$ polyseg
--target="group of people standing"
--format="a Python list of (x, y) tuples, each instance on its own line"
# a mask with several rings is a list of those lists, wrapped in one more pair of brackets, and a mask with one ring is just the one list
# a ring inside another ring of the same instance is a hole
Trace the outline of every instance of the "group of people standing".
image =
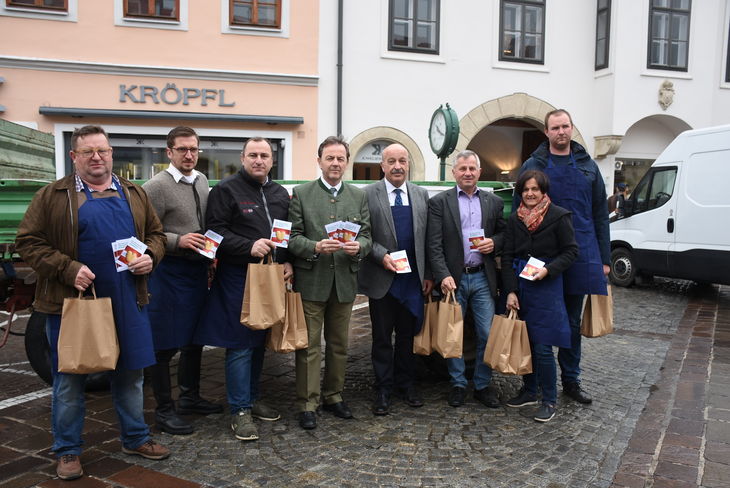
[[(375, 379), (374, 415), (389, 415), (394, 396), (416, 409), (425, 403), (416, 386), (413, 340), (423, 323), (424, 299), (437, 285), (443, 294), (453, 291), (464, 313), (473, 312), (478, 358), (483, 357), (498, 293), (498, 261), (501, 255), (501, 292), (527, 322), (533, 354), (534, 373), (525, 377), (521, 393), (505, 403), (512, 408), (536, 404), (543, 397), (534, 420), (549, 421), (557, 405), (556, 370), (552, 347), (558, 346), (563, 392), (580, 403), (592, 402), (580, 384), (580, 317), (585, 294), (605, 294), (608, 265), (608, 217), (605, 190), (598, 168), (582, 147), (571, 140), (572, 120), (564, 109), (546, 115), (545, 133), (548, 139), (523, 166), (516, 189), (513, 215), (505, 222), (503, 200), (477, 186), (481, 170), (478, 154), (465, 150), (456, 156), (452, 170), (456, 186), (429, 199), (426, 190), (408, 181), (410, 158), (405, 147), (395, 143), (382, 150), (383, 179), (361, 189), (342, 181), (350, 159), (348, 143), (338, 137), (328, 137), (319, 145), (317, 160), (322, 177), (294, 188), (292, 196), (268, 176), (274, 161), (269, 141), (255, 136), (243, 144), (240, 170), (208, 191), (208, 179), (195, 169), (201, 147), (198, 135), (190, 127), (177, 127), (168, 134), (167, 155), (171, 165), (143, 185), (144, 190), (112, 173), (112, 148), (102, 127), (88, 126), (75, 130), (70, 143), (75, 172), (38, 191), (19, 228), (16, 250), (39, 273), (35, 309), (48, 314), (47, 331), (55, 359), (62, 301), (94, 284), (97, 296), (111, 296), (121, 352), (118, 368), (111, 373), (112, 396), (120, 421), (123, 452), (153, 459), (165, 459), (170, 451), (152, 439), (142, 413), (143, 371), (146, 367), (156, 400), (155, 423), (160, 430), (173, 434), (189, 434), (194, 427), (181, 415), (221, 413), (224, 407), (200, 396), (201, 346), (225, 347), (225, 376), (231, 428), (236, 438), (247, 441), (259, 439), (255, 420), (276, 421), (281, 414), (261, 400), (258, 387), (264, 359), (265, 331), (254, 331), (239, 324), (248, 264), (258, 262), (268, 254), (284, 266), (283, 278), (301, 293), (308, 334), (308, 347), (295, 352), (297, 421), (302, 429), (316, 429), (318, 408), (347, 420), (353, 415), (343, 397), (350, 317), (356, 293), (367, 294), (372, 325), (372, 360)], [(52, 421), (58, 477), (71, 480), (83, 474), (80, 459), (84, 412), (83, 375), (59, 373), (54, 363)], [(147, 245), (147, 252), (122, 273), (116, 272), (109, 248), (112, 241), (134, 236)], [(489, 367), (478, 359), (474, 372), (474, 398), (491, 409), (501, 406)], [(457, 408), (466, 402), (467, 381), (464, 358), (447, 359), (451, 387), (447, 404)], [(329, 238), (324, 226), (340, 220), (360, 225), (356, 239), (345, 243)], [(209, 289), (210, 260), (201, 255), (206, 229), (223, 235)], [(274, 218), (292, 222), (288, 248), (278, 247), (269, 239)], [(530, 283), (516, 277), (530, 255), (547, 262)], [(405, 251), (412, 272), (397, 274), (392, 252)], [(173, 402), (170, 361), (178, 351), (178, 401)], [(474, 250), (469, 237), (477, 230), (485, 236)], [(319, 379), (324, 335), (324, 379)]]

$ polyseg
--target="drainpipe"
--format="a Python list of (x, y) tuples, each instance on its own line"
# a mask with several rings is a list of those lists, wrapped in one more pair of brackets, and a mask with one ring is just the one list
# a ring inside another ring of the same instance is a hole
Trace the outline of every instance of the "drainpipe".
[(338, 0), (338, 36), (337, 43), (338, 47), (337, 54), (337, 110), (337, 135), (342, 136), (342, 93), (343, 89), (342, 82), (343, 54), (343, 18), (344, 0)]

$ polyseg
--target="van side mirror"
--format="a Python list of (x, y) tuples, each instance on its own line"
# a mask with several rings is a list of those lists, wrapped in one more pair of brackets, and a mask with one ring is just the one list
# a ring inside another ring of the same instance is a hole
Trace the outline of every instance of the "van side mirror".
[(624, 205), (622, 209), (622, 217), (627, 217), (633, 214), (634, 212), (635, 206), (635, 202), (632, 198), (628, 198), (624, 200)]

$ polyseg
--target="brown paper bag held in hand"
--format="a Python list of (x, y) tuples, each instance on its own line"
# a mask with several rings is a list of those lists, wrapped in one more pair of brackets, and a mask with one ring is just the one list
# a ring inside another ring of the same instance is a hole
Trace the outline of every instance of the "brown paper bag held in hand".
[(285, 296), (284, 265), (273, 262), (270, 252), (260, 263), (249, 263), (247, 272), (240, 321), (244, 325), (253, 330), (263, 330), (284, 322), (285, 310)]
[(91, 288), (94, 297), (84, 297), (83, 292), (79, 292), (78, 298), (64, 298), (61, 319), (60, 332), (57, 345), (58, 355), (58, 370), (63, 373), (86, 374), (115, 369), (119, 355), (119, 347), (110, 298), (97, 298), (93, 284)]
[(611, 286), (607, 285), (607, 295), (591, 295), (587, 297), (581, 324), (581, 334), (588, 338), (600, 337), (608, 334), (613, 333), (613, 303), (612, 299)]
[(438, 318), (438, 308), (439, 302), (433, 300), (429, 293), (424, 306), (424, 320), (420, 331), (414, 338), (413, 351), (416, 354), (429, 356), (433, 351), (431, 336), (434, 328), (432, 325)]
[(285, 319), (281, 324), (277, 324), (271, 327), (271, 331), (267, 340), (267, 345), (270, 350), (281, 353), (286, 353), (301, 349), (305, 349), (308, 345), (308, 335), (307, 328), (304, 316), (303, 307), (300, 293), (292, 291), (291, 285), (287, 282), (285, 298), (286, 306)]
[(508, 316), (494, 315), (483, 359), (485, 363), (494, 370), (507, 374), (524, 375), (532, 372), (532, 362), (530, 346), (526, 323), (518, 319), (515, 311), (511, 310)]
[(432, 325), (433, 327), (431, 337), (433, 350), (439, 353), (445, 358), (458, 358), (462, 356), (463, 340), (463, 319), (461, 307), (456, 299), (453, 291), (449, 291), (438, 304), (437, 319)]

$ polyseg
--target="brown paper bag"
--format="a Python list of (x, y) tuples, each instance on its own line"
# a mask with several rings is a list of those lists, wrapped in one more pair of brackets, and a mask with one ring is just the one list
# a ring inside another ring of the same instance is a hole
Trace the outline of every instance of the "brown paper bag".
[(431, 344), (434, 351), (439, 353), (445, 358), (458, 358), (462, 356), (463, 340), (463, 317), (461, 307), (456, 299), (453, 291), (451, 291), (438, 303), (437, 318), (435, 322), (432, 322)]
[(581, 334), (588, 338), (592, 338), (599, 337), (613, 333), (613, 306), (611, 286), (607, 285), (607, 295), (591, 295), (587, 297), (581, 324)]
[(413, 351), (416, 354), (429, 356), (433, 351), (431, 335), (434, 327), (431, 325), (438, 319), (438, 308), (439, 302), (433, 300), (429, 293), (424, 306), (424, 320), (420, 331), (414, 338)]
[(285, 319), (282, 323), (272, 326), (267, 341), (267, 346), (270, 350), (281, 353), (286, 353), (301, 349), (308, 347), (308, 333), (300, 293), (292, 291), (291, 285), (287, 283), (285, 297), (286, 306), (285, 315)]
[(58, 355), (58, 370), (63, 373), (86, 374), (116, 369), (119, 353), (119, 347), (112, 308), (111, 298), (97, 298), (93, 284), (91, 288), (94, 297), (84, 297), (83, 292), (79, 292), (78, 298), (64, 298), (61, 319), (60, 332), (57, 345)]
[(263, 330), (284, 322), (285, 310), (285, 297), (284, 264), (274, 263), (271, 253), (262, 259), (261, 263), (249, 263), (247, 272), (240, 321), (244, 325), (253, 330)]
[(531, 352), (526, 323), (518, 319), (515, 311), (511, 310), (508, 316), (494, 315), (483, 359), (485, 363), (494, 370), (507, 374), (524, 375), (532, 372), (532, 363)]

